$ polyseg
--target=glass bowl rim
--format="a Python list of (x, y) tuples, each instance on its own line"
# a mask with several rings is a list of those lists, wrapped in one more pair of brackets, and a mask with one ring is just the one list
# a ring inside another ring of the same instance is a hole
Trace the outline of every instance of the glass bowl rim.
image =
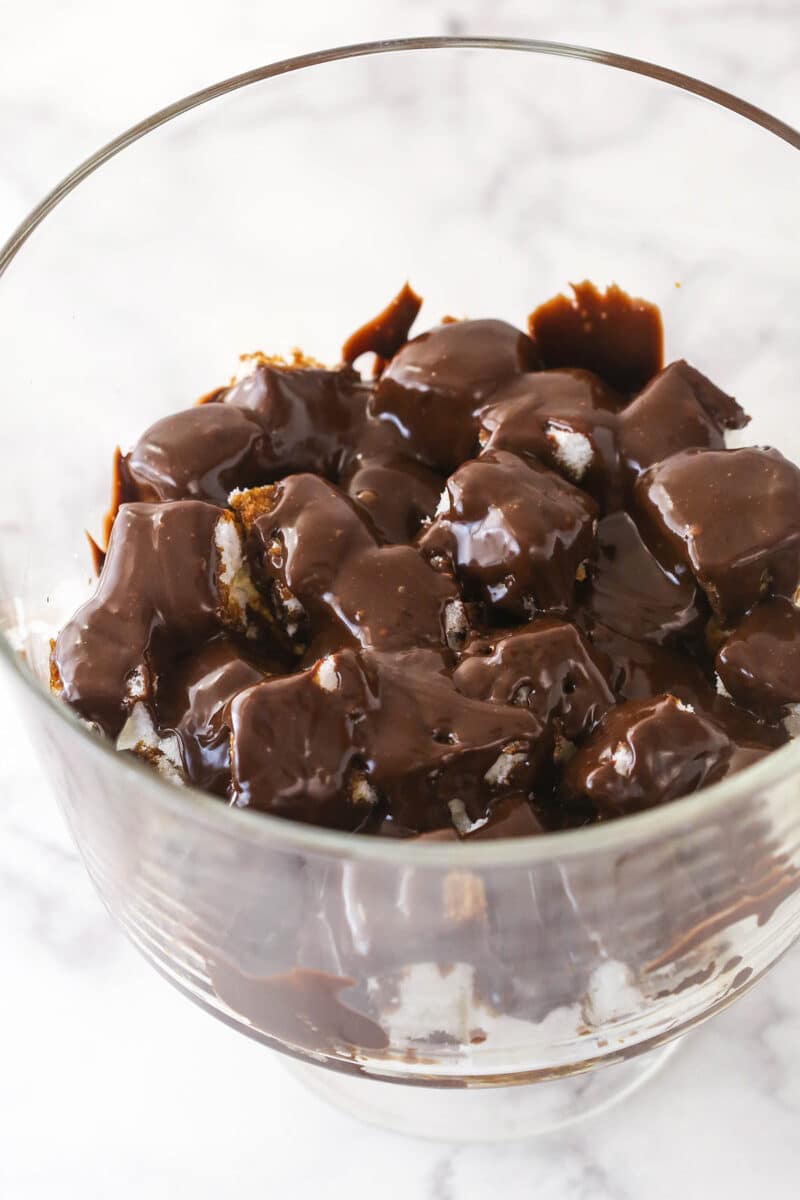
[[(415, 839), (365, 837), (231, 806), (197, 788), (172, 785), (134, 756), (118, 754), (111, 742), (88, 730), (66, 704), (54, 697), (24, 664), (5, 632), (0, 631), (0, 655), (30, 692), (92, 748), (91, 752), (110, 756), (115, 770), (140, 783), (179, 818), (201, 824), (220, 834), (234, 835), (291, 852), (301, 851), (343, 859), (382, 862), (400, 867), (470, 865), (476, 868), (538, 862), (625, 849), (648, 838), (689, 833), (693, 824), (749, 793), (782, 781), (800, 767), (800, 739), (784, 746), (726, 780), (649, 811), (574, 830), (475, 843), (421, 843)], [(588, 62), (659, 81), (725, 108), (800, 150), (800, 130), (733, 94), (685, 74), (627, 55), (559, 42), (492, 36), (425, 36), (367, 42), (316, 51), (267, 64), (202, 88), (160, 109), (101, 147), (59, 182), (26, 217), (0, 249), (0, 278), (33, 232), (67, 195), (104, 163), (147, 134), (198, 106), (266, 79), (331, 62), (381, 54), (423, 50), (489, 50), (525, 52)]]

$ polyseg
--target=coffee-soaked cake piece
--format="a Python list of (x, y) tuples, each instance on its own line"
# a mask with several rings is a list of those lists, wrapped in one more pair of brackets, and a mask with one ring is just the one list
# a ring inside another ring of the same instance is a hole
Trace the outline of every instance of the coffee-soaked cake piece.
[(466, 636), (466, 615), (454, 580), (434, 570), (416, 548), (407, 545), (377, 546), (373, 532), (353, 503), (335, 486), (317, 476), (294, 475), (277, 484), (232, 496), (232, 503), (246, 530), (247, 550), (255, 580), (268, 597), (276, 618), (289, 636), (304, 647), (312, 643), (318, 650), (358, 645), (374, 649), (459, 646)]
[(388, 809), (403, 830), (417, 832), (449, 826), (456, 820), (482, 820), (495, 797), (532, 788), (540, 765), (549, 756), (551, 743), (548, 731), (530, 710), (481, 702), (458, 693), (435, 651), (415, 651), (393, 654), (373, 654), (348, 650), (327, 656), (300, 674), (259, 684), (239, 694), (232, 703), (233, 798), (237, 804), (353, 830)]
[(687, 450), (674, 455), (643, 472), (635, 485), (635, 500), (642, 528), (667, 561), (690, 568), (705, 593), (716, 616), (723, 625), (737, 620), (755, 603), (770, 594), (794, 598), (800, 584), (800, 470), (775, 449), (752, 447), (732, 450)]
[(793, 729), (797, 726), (797, 707), (800, 703), (800, 610), (787, 599), (776, 598), (756, 605), (723, 643), (716, 656), (716, 667), (724, 687), (737, 703), (767, 720), (788, 719)]
[(159, 659), (196, 646), (225, 629), (247, 630), (249, 595), (242, 577), (241, 543), (232, 513), (199, 501), (176, 501), (159, 505), (139, 503), (123, 504), (116, 519), (103, 568), (95, 593), (62, 629), (53, 647), (52, 664), (58, 690), (85, 720), (96, 724), (107, 734), (116, 738), (136, 701), (152, 702)]
[(157, 503), (171, 500), (198, 499), (224, 506), (233, 487), (261, 482), (270, 470), (270, 454), (263, 429), (245, 410), (216, 403), (207, 403), (184, 410), (157, 421), (143, 434), (130, 452), (121, 458), (120, 467), (123, 494), (126, 499)]
[(384, 371), (370, 404), (373, 414), (394, 424), (407, 440), (410, 453), (437, 470), (449, 472), (476, 452), (478, 431), (477, 413), (496, 389), (516, 376), (540, 366), (534, 342), (523, 333), (502, 320), (472, 320), (447, 323), (417, 337), (400, 349)]
[(586, 600), (586, 608), (595, 620), (633, 639), (665, 643), (696, 639), (702, 631), (709, 614), (705, 599), (689, 569), (681, 564), (668, 569), (656, 556), (643, 539), (634, 519), (627, 512), (621, 511), (605, 516), (598, 525), (596, 555), (591, 575), (591, 584)]
[(418, 541), (423, 554), (453, 570), (465, 588), (483, 600), (487, 608), (519, 618), (547, 612), (563, 612), (572, 605), (576, 582), (586, 576), (586, 565), (593, 558), (597, 509), (591, 497), (535, 461), (527, 462), (506, 451), (487, 451), (462, 466), (448, 480), (435, 519)]
[[(252, 370), (219, 397), (222, 404), (242, 409), (264, 429), (271, 469), (259, 482), (268, 482), (295, 472), (311, 471), (336, 480), (343, 459), (357, 442), (364, 420), (371, 389), (362, 383), (358, 374), (346, 366), (335, 369), (307, 365), (287, 366), (256, 356)], [(247, 486), (243, 480), (237, 486)]]
[(554, 727), (558, 734), (572, 742), (587, 735), (616, 700), (605, 676), (611, 665), (604, 662), (575, 624), (544, 616), (518, 629), (471, 641), (453, 674), (453, 681), (457, 689), (466, 695), (493, 703), (528, 707), (544, 725)]
[(618, 428), (618, 440), (621, 459), (628, 483), (632, 483), (642, 470), (682, 450), (693, 448), (722, 449), (725, 444), (725, 430), (743, 428), (750, 420), (738, 403), (683, 359), (666, 366), (620, 414)]
[(507, 450), (539, 459), (593, 495), (604, 512), (611, 513), (625, 506), (626, 493), (644, 468), (686, 448), (723, 448), (725, 430), (742, 428), (749, 419), (737, 403), (687, 362), (678, 360), (660, 371), (630, 403), (592, 371), (564, 367), (526, 374), (499, 389), (480, 415), (479, 438), (482, 448)]
[(760, 743), (735, 743), (714, 721), (672, 695), (664, 695), (645, 700), (625, 702), (610, 711), (583, 748), (579, 749), (566, 766), (561, 795), (568, 805), (582, 800), (591, 807), (599, 819), (610, 819), (657, 806), (717, 781), (764, 756), (770, 751)]
[(170, 664), (160, 675), (153, 710), (154, 725), (158, 736), (162, 739), (171, 735), (175, 738), (182, 776), (187, 782), (223, 797), (227, 795), (230, 785), (230, 702), (240, 691), (271, 676), (283, 674), (289, 667), (279, 657), (253, 653), (252, 644), (232, 639), (228, 634), (222, 634)]
[(622, 482), (617, 445), (618, 412), (625, 400), (590, 371), (562, 369), (527, 373), (499, 389), (480, 413), (479, 441), (483, 449), (507, 451), (540, 461), (592, 495), (605, 512), (620, 507), (622, 502)]
[(317, 366), (285, 364), (256, 355), (250, 360), (247, 374), (230, 388), (216, 391), (211, 400), (157, 421), (142, 436), (120, 464), (123, 499), (155, 502), (192, 498), (224, 505), (230, 490), (269, 482), (291, 471), (313, 471), (336, 479), (341, 462), (357, 443), (364, 421), (369, 389), (364, 387), (356, 373), (347, 368), (331, 370)]

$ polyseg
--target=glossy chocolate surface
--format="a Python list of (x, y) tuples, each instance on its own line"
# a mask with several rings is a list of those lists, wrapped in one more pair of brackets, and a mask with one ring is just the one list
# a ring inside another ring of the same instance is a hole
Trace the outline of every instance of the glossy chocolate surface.
[(176, 647), (197, 644), (220, 631), (224, 602), (218, 587), (218, 561), (214, 534), (224, 511), (200, 501), (177, 501), (160, 505), (139, 503), (123, 504), (116, 519), (97, 590), (60, 632), (53, 650), (53, 665), (62, 695), (87, 721), (96, 722), (108, 735), (118, 733), (133, 700), (152, 696), (158, 649), (172, 654)]
[[(240, 381), (149, 427), (129, 454), (117, 456), (107, 552), (96, 546), (97, 592), (61, 630), (51, 658), (53, 687), (83, 718), (178, 782), (191, 783), (239, 806), (373, 836), (459, 841), (542, 834), (653, 807), (716, 780), (769, 752), (788, 738), (784, 720), (800, 698), (800, 617), (792, 603), (800, 581), (800, 471), (773, 449), (724, 450), (725, 430), (743, 427), (747, 416), (732, 398), (683, 360), (662, 368), (660, 316), (652, 304), (583, 284), (534, 311), (530, 337), (502, 320), (449, 321), (408, 341), (421, 301), (409, 286), (345, 342), (342, 366), (327, 369), (297, 354), (292, 362), (255, 354)], [(248, 1004), (266, 987), (272, 1005), (306, 1005), (289, 1039), (302, 1046), (317, 999), (346, 1026), (353, 1016), (337, 997), (349, 980), (332, 976), (282, 976), (248, 982)], [(446, 899), (458, 919), (484, 926), (466, 891)], [(375, 355), (375, 380), (363, 380), (351, 364), (367, 351)], [(520, 926), (509, 912), (505, 938)]]
[(717, 670), (725, 687), (736, 702), (757, 714), (769, 718), (780, 718), (787, 708), (800, 703), (800, 612), (791, 601), (777, 598), (756, 605), (719, 649), (716, 659)]
[(681, 360), (666, 366), (644, 389), (619, 416), (619, 447), (627, 478), (633, 481), (642, 470), (684, 449), (692, 448), (723, 449), (725, 430), (743, 428), (749, 419), (737, 402), (685, 361)]
[[(403, 829), (419, 832), (452, 824), (451, 803), (473, 821), (484, 816), (491, 799), (508, 791), (530, 790), (548, 747), (547, 729), (529, 710), (488, 704), (459, 694), (435, 653), (416, 650), (403, 654), (362, 654), (343, 650), (299, 674), (262, 683), (239, 694), (233, 702), (233, 799), (236, 804), (355, 830), (387, 804)], [(313, 740), (315, 754), (307, 752)]]
[(207, 402), (159, 420), (146, 431), (128, 455), (124, 456), (121, 466), (124, 494), (127, 499), (154, 502), (188, 499), (206, 500), (218, 505), (225, 505), (230, 491), (236, 486), (256, 484), (269, 470), (269, 459), (264, 434), (260, 426), (244, 410)]
[(223, 634), (182, 658), (165, 676), (155, 700), (158, 727), (163, 733), (172, 732), (177, 736), (186, 777), (192, 784), (224, 797), (230, 784), (230, 727), (229, 706), (235, 695), (272, 674), (280, 674), (286, 670), (286, 664), (276, 660), (256, 660), (245, 644), (238, 644)]
[(759, 600), (770, 595), (793, 597), (800, 583), (800, 470), (776, 449), (753, 447), (729, 450), (686, 450), (648, 469), (636, 482), (635, 499), (641, 524), (652, 544), (661, 548), (665, 561), (690, 567), (718, 618), (724, 623), (738, 619)]
[(562, 369), (528, 373), (496, 392), (490, 404), (481, 411), (479, 441), (485, 450), (501, 449), (538, 460), (591, 494), (605, 510), (613, 510), (622, 504), (622, 483), (617, 446), (618, 410), (625, 401), (597, 376), (588, 371)]
[(620, 511), (603, 518), (598, 525), (596, 557), (593, 568), (587, 607), (597, 621), (633, 639), (663, 643), (685, 639), (700, 632), (708, 615), (704, 599), (691, 573), (685, 569), (668, 569), (650, 550), (642, 538), (634, 520), (628, 513)]
[(370, 393), (353, 370), (345, 366), (335, 370), (310, 366), (288, 367), (265, 361), (220, 396), (219, 402), (240, 409), (259, 424), (264, 432), (266, 454), (269, 466), (258, 482), (267, 482), (293, 472), (312, 471), (330, 478), (336, 477), (343, 458), (357, 439), (365, 418), (365, 409)]
[(661, 645), (653, 641), (636, 640), (595, 621), (590, 621), (588, 625), (591, 642), (612, 664), (610, 685), (620, 700), (643, 699), (669, 691), (691, 704), (697, 704), (714, 694), (709, 678), (697, 661), (686, 653), (674, 648)]
[(340, 486), (368, 517), (379, 540), (391, 543), (405, 543), (413, 540), (423, 521), (434, 513), (446, 478), (411, 455), (407, 441), (393, 424), (368, 415), (354, 444), (342, 463), (338, 481)]
[(642, 388), (661, 368), (663, 361), (663, 333), (660, 313), (657, 307), (644, 300), (630, 297), (614, 284), (602, 293), (589, 281), (572, 285), (573, 298), (559, 295), (538, 307), (529, 317), (529, 330), (545, 367), (578, 367), (592, 371), (621, 392), (632, 393)]
[(577, 627), (565, 621), (545, 617), (490, 639), (480, 638), (469, 644), (453, 674), (453, 681), (457, 689), (466, 695), (496, 704), (528, 707), (544, 725), (556, 724), (565, 737), (573, 741), (587, 734), (616, 700), (604, 673), (608, 668)]
[(290, 637), (332, 648), (353, 645), (376, 649), (446, 646), (446, 611), (448, 604), (458, 600), (458, 591), (451, 578), (433, 569), (417, 549), (408, 545), (378, 546), (369, 525), (350, 500), (334, 485), (314, 475), (294, 475), (275, 485), (260, 489), (256, 503), (265, 510), (250, 520), (246, 506), (237, 507), (247, 528), (247, 547), (256, 580), (270, 598), (276, 618)]
[(612, 710), (589, 740), (566, 765), (562, 788), (566, 801), (586, 800), (600, 819), (610, 819), (657, 806), (718, 780), (768, 753), (764, 746), (734, 743), (712, 719), (695, 711), (674, 696), (664, 695), (645, 700), (627, 702)]
[(498, 387), (524, 372), (534, 370), (539, 364), (536, 346), (523, 332), (501, 320), (472, 320), (447, 323), (417, 337), (400, 350), (384, 372), (371, 403), (372, 413), (393, 423), (408, 440), (409, 446), (420, 459), (439, 470), (451, 470), (473, 454), (477, 447), (477, 411)]
[(419, 547), (428, 558), (449, 563), (465, 587), (492, 609), (520, 618), (550, 611), (566, 611), (572, 604), (576, 582), (594, 555), (596, 507), (591, 497), (535, 461), (526, 461), (506, 451), (485, 451), (479, 457), (464, 464), (449, 478), (435, 519), (419, 540)]

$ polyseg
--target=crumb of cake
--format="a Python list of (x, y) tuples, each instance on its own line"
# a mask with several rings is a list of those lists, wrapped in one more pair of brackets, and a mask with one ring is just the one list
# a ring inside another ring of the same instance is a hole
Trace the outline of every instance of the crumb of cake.
[(180, 753), (178, 738), (174, 734), (160, 735), (155, 727), (150, 713), (146, 705), (139, 701), (134, 704), (129, 716), (116, 740), (116, 749), (120, 752), (129, 751), (147, 760), (157, 769), (160, 774), (174, 783), (185, 784), (185, 774)]
[(236, 488), (229, 493), (228, 502), (247, 533), (258, 518), (268, 513), (274, 508), (279, 492), (279, 486), (275, 484), (269, 484), (257, 488), (245, 489)]
[(623, 742), (619, 742), (611, 756), (611, 761), (614, 769), (617, 774), (625, 778), (629, 777), (632, 771), (634, 763), (634, 756), (629, 746)]
[(365, 773), (360, 771), (354, 771), (350, 776), (348, 783), (349, 796), (351, 803), (361, 807), (374, 807), (378, 801), (378, 794), (369, 781)]
[(453, 600), (446, 603), (444, 609), (444, 617), (445, 639), (451, 650), (459, 650), (464, 647), (469, 631), (469, 620), (465, 604), (460, 600)]
[(216, 525), (214, 537), (219, 562), (217, 580), (223, 619), (228, 623), (245, 631), (249, 626), (248, 613), (254, 609), (260, 610), (264, 605), (252, 581), (243, 552), (242, 540), (235, 518), (229, 513), (223, 513)]
[(516, 767), (525, 763), (527, 757), (525, 753), (516, 752), (510, 748), (505, 748), (484, 775), (485, 782), (491, 787), (498, 788), (506, 786), (511, 778)]
[(49, 683), (50, 689), (54, 694), (59, 695), (63, 692), (63, 683), (57, 666), (53, 656), (55, 650), (56, 642), (56, 638), (50, 638), (50, 645), (49, 668)]
[(788, 706), (783, 721), (784, 727), (790, 738), (794, 739), (800, 736), (800, 704), (793, 704)]
[(337, 691), (340, 685), (340, 677), (336, 668), (335, 659), (333, 655), (328, 655), (319, 661), (314, 671), (313, 676), (314, 681), (321, 690), (331, 693)]
[(442, 885), (444, 914), (446, 918), (456, 924), (463, 924), (475, 921), (482, 923), (487, 922), (488, 910), (487, 898), (483, 880), (472, 872), (464, 871), (451, 871), (445, 877)]
[(246, 353), (239, 356), (239, 365), (230, 380), (230, 386), (234, 385), (255, 372), (260, 366), (270, 366), (279, 368), (283, 370), (325, 369), (325, 364), (305, 353), (299, 347), (292, 347), (289, 358), (279, 354), (266, 354), (261, 351)]
[(147, 675), (144, 667), (139, 665), (131, 674), (128, 679), (128, 696), (132, 701), (143, 700), (147, 697), (148, 690)]
[(573, 481), (579, 482), (593, 462), (594, 453), (590, 439), (580, 432), (559, 428), (554, 425), (547, 425), (546, 430), (547, 438), (554, 447), (554, 457), (556, 461)]
[(488, 818), (484, 817), (474, 821), (469, 817), (463, 800), (454, 797), (448, 803), (453, 825), (459, 836), (465, 837), (484, 827), (488, 822)]
[(554, 732), (554, 746), (553, 759), (556, 764), (567, 764), (576, 752), (577, 748), (576, 743), (564, 736), (557, 726)]

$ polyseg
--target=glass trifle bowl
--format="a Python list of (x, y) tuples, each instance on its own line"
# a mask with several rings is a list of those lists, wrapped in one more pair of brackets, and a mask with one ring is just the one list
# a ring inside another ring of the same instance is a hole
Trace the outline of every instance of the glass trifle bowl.
[(450, 312), (503, 317), (520, 324), (533, 306), (574, 280), (614, 281), (662, 307), (669, 358), (686, 357), (741, 400), (754, 417), (745, 437), (800, 458), (800, 429), (791, 418), (800, 364), (794, 292), (800, 261), (795, 231), (800, 135), (763, 112), (699, 82), (613, 54), (545, 43), (477, 38), (431, 38), (342, 48), (264, 67), (181, 100), (108, 145), (54, 190), (0, 251), (0, 361), (5, 392), (0, 536), (2, 649), (78, 847), (104, 901), (149, 961), (190, 998), (237, 1029), (281, 1052), (310, 1085), (354, 1112), (405, 1131), (462, 1138), (523, 1136), (594, 1112), (649, 1076), (676, 1038), (750, 988), (800, 934), (800, 745), (791, 743), (722, 783), (647, 813), (580, 830), (474, 844), (383, 840), (311, 827), (241, 809), (168, 781), (91, 733), (48, 691), (48, 641), (93, 585), (83, 528), (97, 529), (107, 503), (113, 447), (230, 377), (240, 351), (304, 352), (335, 363), (342, 338), (410, 279), (425, 298), (429, 323)]

